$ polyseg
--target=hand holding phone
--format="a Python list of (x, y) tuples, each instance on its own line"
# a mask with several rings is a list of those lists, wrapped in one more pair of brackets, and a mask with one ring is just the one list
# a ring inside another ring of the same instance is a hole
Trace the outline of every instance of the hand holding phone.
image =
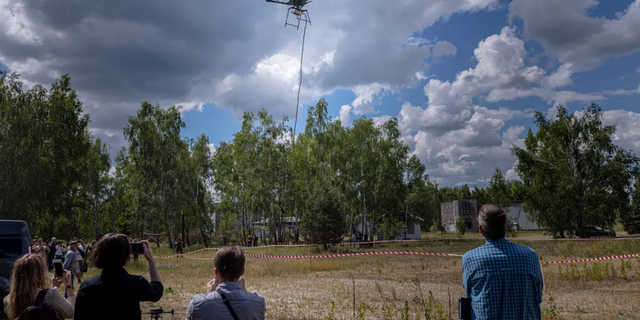
[(142, 243), (138, 242), (131, 242), (130, 244), (132, 253), (134, 254), (143, 255), (144, 253), (144, 249)]
[(219, 283), (217, 276), (216, 278), (215, 278), (211, 280), (207, 283), (207, 292), (214, 292), (217, 287)]
[(58, 259), (56, 259), (52, 261), (55, 270), (55, 274), (56, 278), (62, 278), (63, 276), (63, 271), (64, 273), (62, 261)]
[(472, 319), (471, 318), (471, 310), (472, 312), (471, 300), (470, 298), (466, 298), (460, 297), (459, 300), (459, 319), (468, 320)]

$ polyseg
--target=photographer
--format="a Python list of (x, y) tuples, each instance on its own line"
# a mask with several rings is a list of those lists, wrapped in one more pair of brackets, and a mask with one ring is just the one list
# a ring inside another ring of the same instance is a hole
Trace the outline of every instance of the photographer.
[[(43, 302), (53, 307), (59, 315), (65, 318), (73, 318), (75, 298), (71, 284), (71, 275), (69, 271), (65, 271), (62, 279), (56, 278), (54, 273), (51, 279), (52, 286), (49, 282), (47, 268), (45, 260), (42, 256), (35, 254), (28, 254), (15, 261), (13, 268), (10, 293), (4, 300), (5, 310), (10, 320), (18, 318), (27, 308), (35, 305), (37, 296), (44, 296)], [(58, 287), (62, 284), (69, 289), (67, 299), (63, 298)]]
[(126, 319), (137, 320), (141, 319), (140, 301), (146, 301), (158, 302), (163, 294), (163, 287), (154, 260), (150, 245), (147, 241), (142, 241), (144, 256), (147, 260), (149, 265), (150, 282), (141, 276), (130, 275), (123, 267), (128, 263), (132, 250), (129, 242), (125, 235), (111, 233), (104, 236), (93, 248), (90, 262), (96, 267), (103, 270), (101, 274), (88, 278), (81, 284), (76, 303), (75, 320), (81, 320), (90, 319), (95, 320)]
[(244, 274), (245, 259), (244, 252), (239, 247), (226, 247), (217, 251), (214, 261), (214, 269), (215, 277), (206, 285), (208, 293), (197, 295), (193, 298), (188, 307), (186, 320), (243, 320), (264, 319), (266, 311), (265, 298), (259, 294), (246, 292), (243, 274)]

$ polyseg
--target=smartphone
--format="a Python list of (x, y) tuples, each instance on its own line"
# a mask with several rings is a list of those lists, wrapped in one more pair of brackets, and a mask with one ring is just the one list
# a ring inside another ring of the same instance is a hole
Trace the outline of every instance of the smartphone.
[(132, 253), (136, 254), (140, 254), (140, 255), (144, 254), (144, 251), (143, 244), (139, 242), (131, 242), (130, 244)]
[(56, 259), (52, 261), (55, 271), (56, 275), (56, 278), (62, 278), (63, 276), (63, 271), (64, 273), (62, 261), (58, 259)]
[(459, 300), (459, 319), (470, 320), (471, 318), (471, 310), (472, 308), (471, 303), (471, 299), (467, 298), (460, 297)]

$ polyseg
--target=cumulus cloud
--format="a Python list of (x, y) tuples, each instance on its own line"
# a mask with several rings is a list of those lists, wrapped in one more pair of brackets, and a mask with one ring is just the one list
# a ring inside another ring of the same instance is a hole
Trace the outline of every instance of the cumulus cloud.
[(457, 53), (457, 48), (451, 43), (447, 41), (438, 41), (432, 50), (433, 58), (437, 59), (438, 58), (445, 56), (455, 56)]
[(553, 0), (513, 0), (509, 6), (511, 19), (518, 18), (524, 22), (525, 36), (539, 41), (545, 48), (547, 53), (565, 63), (572, 64), (575, 69), (582, 71), (595, 67), (608, 58), (634, 53), (640, 50), (640, 39), (637, 35), (637, 30), (640, 30), (640, 0), (633, 1), (624, 11), (617, 14), (615, 19), (590, 16), (589, 11), (600, 3), (596, 0), (565, 0), (561, 1)]
[[(263, 2), (245, 1), (220, 2), (204, 1), (192, 3), (141, 1), (71, 1), (62, 6), (51, 1), (0, 0), (0, 63), (19, 73), (28, 84), (47, 83), (65, 73), (71, 74), (74, 84), (92, 117), (92, 128), (119, 131), (144, 99), (164, 105), (182, 104), (186, 109), (201, 110), (204, 103), (210, 103), (232, 110), (236, 115), (265, 108), (274, 115), (294, 115), (300, 60), (301, 31), (280, 28), (285, 17), (283, 7)], [(421, 32), (427, 27), (456, 13), (483, 10), (496, 4), (498, 0), (441, 0), (407, 1), (401, 5), (390, 6), (387, 0), (370, 0), (365, 7), (357, 0), (338, 0), (329, 2), (318, 1), (309, 5), (314, 21), (307, 31), (301, 98), (302, 102), (309, 102), (338, 88), (350, 89), (378, 84), (393, 90), (414, 82), (416, 72), (425, 69), (425, 60), (430, 54), (430, 47), (406, 40), (409, 35)], [(365, 95), (356, 111), (366, 113), (375, 98)], [(121, 136), (116, 149), (124, 145)]]
[(528, 56), (522, 39), (517, 36), (514, 27), (504, 27), (499, 34), (492, 35), (479, 42), (474, 54), (477, 64), (472, 68), (459, 72), (453, 82), (430, 79), (423, 89), (429, 101), (425, 107), (415, 106), (405, 102), (398, 115), (401, 132), (410, 138), (404, 138), (428, 168), (431, 176), (453, 184), (459, 180), (484, 182), (497, 166), (514, 178), (513, 165), (515, 160), (509, 149), (514, 145), (523, 146), (521, 136), (525, 129), (521, 126), (506, 126), (506, 122), (519, 118), (531, 118), (534, 110), (513, 110), (505, 108), (492, 109), (475, 103), (480, 97), (493, 102), (536, 96), (550, 103), (567, 103), (573, 101), (591, 101), (605, 98), (600, 94), (587, 94), (557, 89), (571, 84), (572, 67), (569, 63), (561, 65), (549, 75), (541, 67), (524, 64)]
[(603, 125), (613, 125), (617, 126), (616, 132), (613, 136), (613, 141), (618, 145), (628, 150), (640, 155), (640, 113), (624, 110), (612, 110), (603, 112)]
[(350, 114), (352, 107), (349, 105), (344, 105), (340, 108), (338, 120), (339, 119), (340, 120), (343, 127), (349, 127), (350, 117), (351, 119)]

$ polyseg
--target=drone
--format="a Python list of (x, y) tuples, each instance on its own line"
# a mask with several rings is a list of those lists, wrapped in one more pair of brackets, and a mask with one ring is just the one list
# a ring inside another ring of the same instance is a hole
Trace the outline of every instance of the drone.
[[(291, 6), (286, 10), (288, 11), (287, 16), (285, 23), (285, 27), (288, 26), (292, 26), (299, 30), (300, 24), (302, 22), (312, 24), (307, 10), (303, 9), (305, 5), (311, 2), (311, 0), (287, 0), (289, 1), (281, 0), (265, 0), (268, 2), (286, 5)], [(289, 22), (290, 18), (290, 15), (294, 15), (297, 23)]]

